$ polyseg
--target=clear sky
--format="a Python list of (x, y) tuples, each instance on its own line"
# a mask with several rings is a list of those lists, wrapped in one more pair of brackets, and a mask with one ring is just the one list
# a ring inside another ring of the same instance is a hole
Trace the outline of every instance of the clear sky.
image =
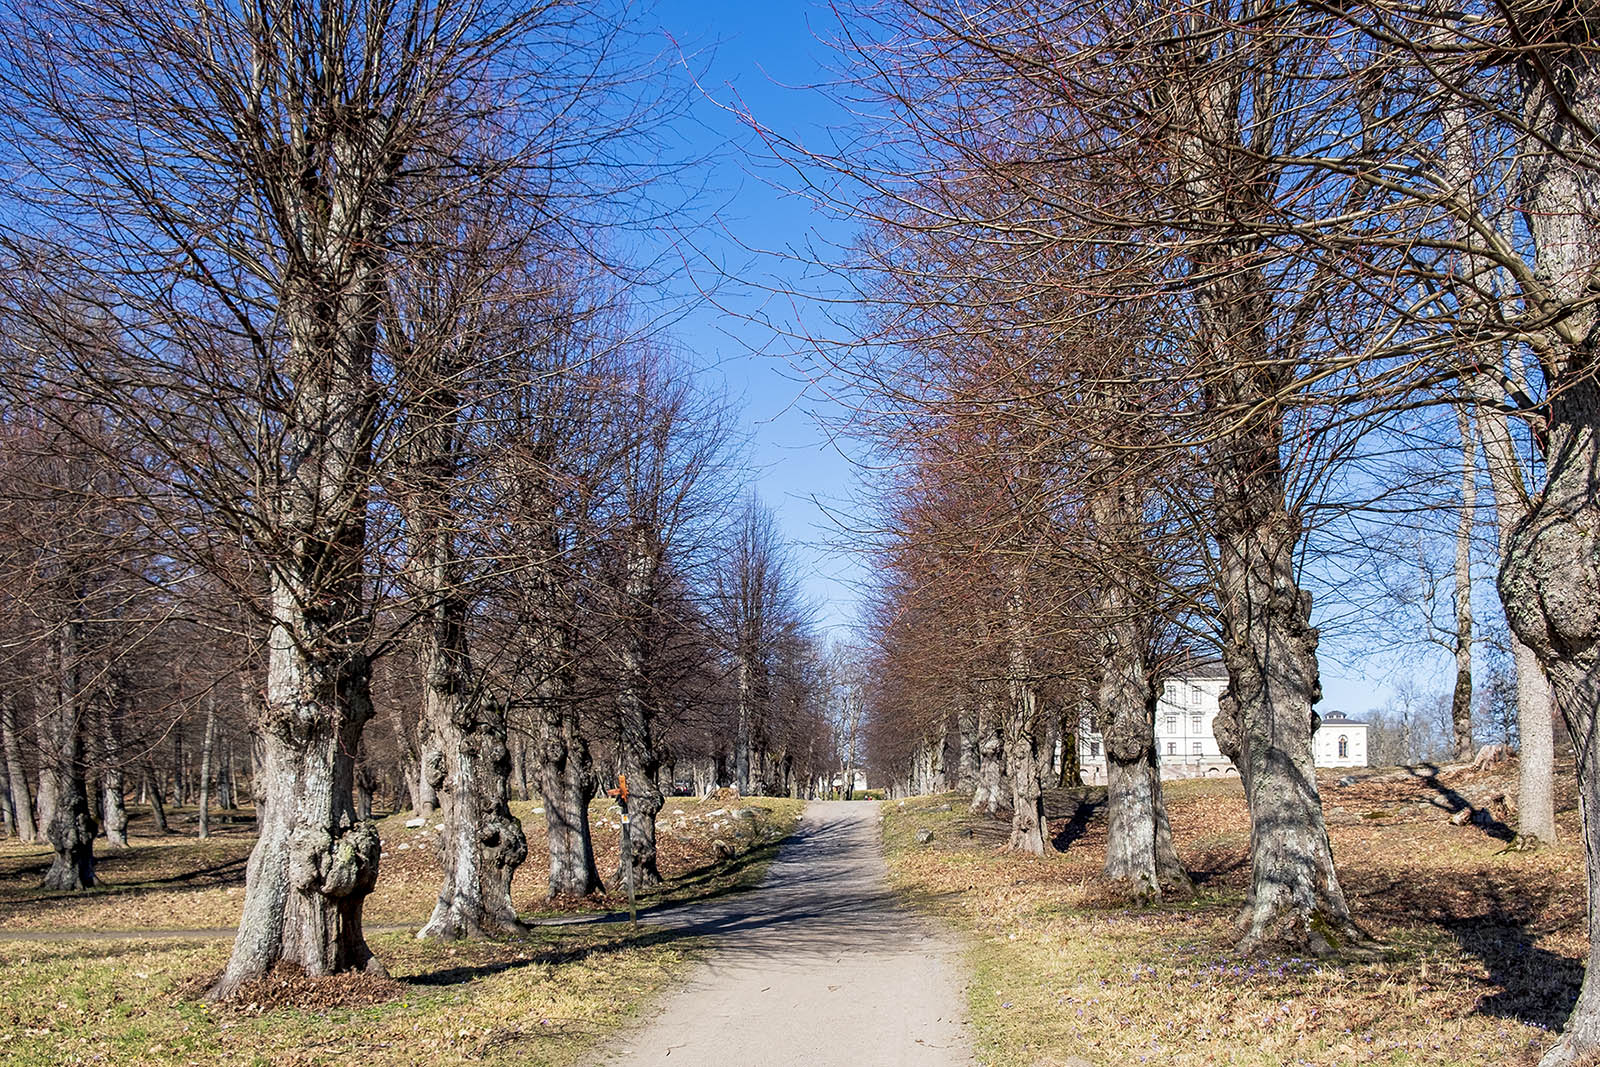
[[(841, 503), (852, 493), (853, 465), (830, 440), (822, 421), (842, 414), (801, 378), (795, 341), (761, 324), (762, 319), (821, 324), (820, 312), (776, 295), (786, 289), (815, 289), (815, 273), (802, 285), (801, 251), (812, 244), (832, 248), (849, 241), (849, 229), (815, 212), (806, 198), (786, 192), (794, 177), (763, 166), (760, 142), (730, 108), (747, 112), (764, 126), (810, 146), (827, 145), (831, 130), (847, 126), (850, 118), (814, 88), (834, 78), (835, 57), (826, 43), (834, 17), (828, 8), (800, 0), (732, 3), (724, 0), (659, 0), (649, 15), (663, 33), (663, 47), (683, 54), (682, 78), (695, 77), (698, 88), (684, 132), (692, 155), (709, 156), (706, 207), (715, 209), (718, 225), (693, 237), (687, 254), (700, 285), (719, 284), (713, 300), (689, 313), (673, 330), (681, 342), (722, 377), (731, 393), (742, 401), (755, 487), (776, 513), (784, 535), (796, 551), (805, 589), (824, 627), (840, 630), (854, 622), (862, 562), (841, 545), (849, 538), (829, 519), (827, 505)], [(1347, 647), (1332, 633), (1323, 645), (1323, 709), (1361, 714), (1391, 698), (1393, 674), (1420, 673), (1428, 688), (1447, 685), (1448, 663), (1439, 652)]]
[(703, 285), (719, 285), (710, 303), (690, 313), (674, 330), (679, 340), (724, 379), (731, 394), (742, 401), (755, 487), (773, 510), (804, 571), (802, 585), (824, 628), (839, 629), (854, 621), (860, 562), (838, 544), (838, 530), (828, 517), (828, 507), (849, 494), (853, 466), (832, 442), (823, 424), (830, 407), (800, 376), (796, 341), (760, 324), (764, 318), (790, 324), (808, 321), (812, 312), (778, 294), (797, 287), (803, 268), (794, 256), (813, 242), (832, 246), (849, 239), (849, 230), (814, 212), (807, 199), (784, 191), (791, 177), (760, 165), (760, 142), (731, 109), (745, 110), (763, 125), (810, 144), (829, 137), (829, 129), (845, 120), (812, 88), (828, 78), (829, 47), (822, 41), (830, 16), (826, 8), (798, 1), (730, 3), (719, 0), (664, 0), (653, 7), (653, 18), (684, 56), (683, 77), (693, 76), (700, 87), (685, 134), (693, 140), (690, 153), (712, 156), (706, 205), (715, 206), (719, 224), (692, 237), (692, 269)]

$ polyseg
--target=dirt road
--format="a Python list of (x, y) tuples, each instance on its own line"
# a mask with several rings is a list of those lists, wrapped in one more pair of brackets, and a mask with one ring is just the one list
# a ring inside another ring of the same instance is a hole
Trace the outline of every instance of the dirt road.
[(887, 887), (876, 802), (815, 802), (808, 806), (795, 835), (783, 846), (760, 890), (652, 916), (649, 920), (712, 939), (713, 955), (643, 1025), (619, 1038), (621, 1052), (606, 1062), (622, 1067), (776, 1067), (780, 1065), (905, 1067), (954, 1067), (973, 1063), (965, 1027), (962, 979), (954, 942), (896, 903)]

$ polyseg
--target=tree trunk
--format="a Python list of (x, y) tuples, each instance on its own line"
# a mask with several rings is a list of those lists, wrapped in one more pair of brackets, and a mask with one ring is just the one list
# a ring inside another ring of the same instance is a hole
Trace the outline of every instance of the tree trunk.
[[(1240, 951), (1270, 948), (1327, 955), (1368, 940), (1354, 924), (1336, 874), (1313, 765), (1314, 704), (1321, 696), (1316, 651), (1319, 633), (1310, 625), (1311, 597), (1296, 585), (1293, 560), (1300, 525), (1285, 509), (1281, 418), (1260, 412), (1236, 417), (1240, 423), (1219, 441), (1213, 458), (1219, 604), (1224, 661), (1230, 675), (1213, 728), (1220, 747), (1240, 771), (1251, 816), (1252, 889), (1241, 920)], [(1271, 383), (1258, 380), (1259, 369), (1241, 369), (1232, 384), (1239, 390), (1233, 402), (1246, 404)], [(1269, 351), (1262, 340), (1249, 350)], [(1246, 306), (1240, 296), (1233, 307)]]
[[(1366, 938), (1354, 925), (1336, 875), (1315, 776), (1311, 741), (1316, 724), (1312, 704), (1321, 697), (1316, 658), (1317, 631), (1309, 625), (1310, 595), (1299, 590), (1293, 576), (1294, 522), (1286, 513), (1253, 497), (1246, 505), (1261, 521), (1243, 522), (1244, 508), (1229, 511), (1217, 534), (1222, 571), (1224, 658), (1230, 676), (1213, 729), (1220, 747), (1240, 771), (1251, 816), (1252, 892), (1241, 919), (1243, 952), (1269, 948), (1329, 955)], [(1276, 448), (1269, 463), (1276, 469)]]
[(88, 794), (84, 763), (83, 720), (85, 697), (81, 690), (81, 666), (79, 659), (83, 623), (75, 616), (62, 624), (52, 651), (52, 666), (56, 681), (54, 706), (45, 712), (45, 748), (40, 778), (47, 778), (54, 805), (45, 831), (55, 854), (42, 886), (48, 890), (81, 890), (95, 885), (93, 846), (96, 829)]
[(157, 833), (165, 835), (171, 832), (166, 813), (160, 779), (152, 763), (146, 761), (143, 766), (145, 785), (152, 809), (152, 815)]
[(1101, 452), (1090, 499), (1101, 568), (1096, 609), (1099, 616), (1101, 663), (1096, 709), (1097, 725), (1105, 746), (1107, 782), (1107, 842), (1104, 870), (1109, 880), (1134, 899), (1148, 902), (1161, 898), (1163, 886), (1188, 882), (1176, 859), (1165, 817), (1155, 736), (1156, 684), (1150, 674), (1146, 633), (1150, 630), (1147, 561), (1141, 551), (1145, 536), (1141, 491), (1120, 464), (1110, 467), (1111, 457)]
[[(421, 818), (432, 819), (438, 806), (438, 787), (444, 776), (444, 757), (436, 742), (419, 722), (420, 739), (415, 794), (415, 813)], [(424, 712), (423, 721), (427, 718)]]
[(202, 733), (197, 805), (197, 837), (203, 840), (209, 838), (212, 766), (216, 728), (216, 691), (214, 686), (208, 695), (206, 716)]
[(578, 728), (576, 712), (564, 696), (545, 696), (540, 709), (542, 733), (539, 751), (538, 783), (545, 811), (550, 862), (548, 892), (550, 898), (587, 896), (603, 889), (595, 862), (587, 809), (596, 792), (597, 784), (587, 743)]
[(33, 801), (23, 761), (14, 701), (10, 693), (0, 693), (0, 735), (13, 804), (18, 835), (22, 841), (37, 842), (39, 835), (33, 816)]
[(34, 703), (34, 728), (35, 746), (38, 752), (37, 788), (35, 792), (35, 822), (39, 841), (48, 842), (48, 829), (53, 820), (56, 807), (56, 777), (48, 771), (50, 740), (52, 728), (50, 716), (58, 698), (54, 683), (43, 683), (36, 687), (36, 697)]
[(1012, 826), (1009, 845), (1012, 849), (1042, 855), (1056, 851), (1050, 837), (1043, 801), (1042, 777), (1038, 744), (1039, 722), (1039, 704), (1033, 678), (1030, 628), (1024, 616), (1019, 593), (1024, 577), (1013, 573), (1014, 587), (1007, 599), (1007, 634), (1008, 656), (1007, 685), (1009, 697), (1005, 726), (1005, 746), (1012, 793)]
[(981, 811), (993, 814), (1000, 810), (1006, 801), (1004, 793), (1004, 775), (1005, 741), (1002, 735), (999, 702), (992, 683), (980, 683), (977, 704), (975, 735), (977, 740), (978, 760), (977, 779), (970, 810), (975, 813)]
[[(1131, 688), (1138, 678), (1112, 669), (1108, 655), (1108, 671), (1101, 684), (1102, 707), (1119, 707), (1119, 713), (1099, 712), (1098, 723), (1105, 745), (1107, 765), (1107, 840), (1104, 871), (1108, 879), (1135, 900), (1152, 901), (1159, 899), (1165, 887), (1187, 887), (1188, 879), (1177, 859), (1162, 796), (1159, 761), (1154, 738), (1155, 704), (1150, 685), (1145, 683), (1144, 699), (1137, 699)], [(1144, 675), (1143, 654), (1135, 651), (1142, 664), (1134, 675)]]
[[(214, 999), (230, 998), (245, 982), (263, 977), (278, 963), (287, 963), (315, 977), (353, 970), (382, 974), (383, 968), (370, 951), (362, 932), (362, 908), (379, 875), (380, 841), (374, 824), (356, 820), (352, 804), (354, 760), (363, 726), (373, 713), (369, 693), (370, 663), (355, 654), (339, 655), (325, 644), (326, 659), (309, 659), (307, 635), (293, 641), (280, 621), (271, 633), (266, 699), (260, 726), (261, 758), (257, 821), (260, 837), (249, 859), (243, 915), (227, 968), (209, 994)], [(276, 619), (295, 619), (306, 600), (279, 585), (272, 596)], [(313, 622), (302, 618), (299, 625), (311, 630)]]
[(401, 784), (412, 814), (416, 818), (423, 818), (420, 797), (420, 768), (416, 762), (402, 756), (400, 763), (400, 774)]
[(1551, 691), (1544, 667), (1532, 649), (1513, 636), (1512, 644), (1517, 676), (1519, 748), (1519, 790), (1517, 838), (1520, 845), (1554, 844), (1558, 840), (1554, 804), (1554, 735)]
[(957, 790), (962, 793), (975, 796), (979, 783), (978, 701), (967, 699), (959, 704), (957, 714)]
[(508, 734), (512, 759), (512, 768), (511, 779), (520, 800), (526, 802), (531, 799), (528, 768), (526, 739), (519, 733), (512, 738), (508, 728)]
[(741, 795), (749, 795), (752, 789), (752, 773), (754, 698), (754, 681), (755, 665), (751, 661), (753, 657), (741, 649), (736, 670), (737, 679), (735, 752), (735, 789)]
[(1600, 1048), (1600, 742), (1596, 710), (1600, 700), (1600, 489), (1595, 471), (1600, 470), (1600, 388), (1587, 376), (1552, 392), (1547, 484), (1526, 518), (1512, 534), (1499, 576), (1499, 589), (1513, 630), (1546, 667), (1556, 702), (1574, 742), (1588, 885), (1588, 931), (1591, 943), (1585, 980), (1560, 1042), (1541, 1062), (1544, 1067), (1582, 1062)]
[(1069, 722), (1064, 717), (1061, 730), (1062, 746), (1062, 759), (1058, 786), (1062, 788), (1076, 787), (1082, 783), (1082, 774), (1077, 723), (1076, 718)]
[(518, 919), (510, 890), (515, 870), (528, 856), (523, 826), (509, 811), (510, 753), (506, 743), (506, 719), (503, 705), (471, 690), (473, 677), (467, 642), (467, 605), (460, 593), (448, 534), (436, 529), (438, 518), (432, 514), (412, 517), (416, 538), (425, 546), (424, 577), (430, 612), (420, 659), (424, 670), (424, 719), (427, 735), (442, 757), (441, 772), (433, 782), (443, 802), (444, 828), (438, 850), (444, 878), (432, 916), (417, 937), (451, 939), (523, 933), (526, 929)]
[(1461, 486), (1462, 500), (1457, 529), (1454, 575), (1455, 638), (1454, 654), (1456, 669), (1452, 700), (1453, 758), (1458, 761), (1471, 761), (1475, 751), (1472, 733), (1472, 608), (1471, 543), (1475, 519), (1476, 485), (1475, 443), (1470, 409), (1464, 405), (1457, 405), (1457, 421), (1461, 441), (1462, 471)]
[[(217, 805), (220, 810), (231, 811), (236, 808), (234, 789), (234, 747), (231, 740), (226, 733), (219, 729), (215, 741), (219, 751), (216, 774), (217, 788)], [(362, 818), (370, 818), (370, 803), (367, 812)], [(230, 817), (222, 821), (232, 822)], [(370, 779), (362, 779), (370, 783)]]
[(1595, 380), (1597, 315), (1592, 288), (1600, 231), (1593, 209), (1600, 187), (1594, 163), (1593, 121), (1600, 112), (1600, 64), (1593, 51), (1593, 35), (1579, 12), (1548, 15), (1538, 25), (1542, 76), (1524, 78), (1523, 119), (1542, 136), (1528, 145), (1518, 173), (1544, 301), (1552, 322), (1540, 355), (1546, 374), (1548, 424), (1545, 436), (1545, 486), (1506, 541), (1497, 585), (1511, 628), (1545, 668), (1557, 707), (1574, 744), (1588, 888), (1589, 959), (1579, 996), (1559, 1043), (1541, 1060), (1541, 1067), (1558, 1067), (1587, 1061), (1600, 1050), (1600, 743), (1600, 454), (1600, 384)]
[(356, 810), (358, 821), (369, 821), (373, 820), (374, 792), (378, 783), (368, 761), (364, 743), (362, 749), (358, 751), (355, 770)]
[[(1556, 840), (1553, 777), (1554, 749), (1550, 685), (1539, 657), (1513, 633), (1511, 641), (1517, 681), (1519, 760), (1518, 840), (1522, 845), (1553, 844)], [(1473, 375), (1470, 380), (1471, 393), (1478, 402), (1477, 421), (1483, 445), (1485, 466), (1493, 493), (1501, 561), (1506, 558), (1514, 531), (1528, 518), (1530, 502), (1515, 443), (1505, 414), (1492, 404), (1496, 391), (1485, 375)]]
[[(649, 673), (647, 632), (656, 585), (657, 556), (646, 532), (636, 533), (627, 548), (623, 601), (625, 614), (616, 703), (620, 768), (627, 775), (629, 789), (628, 810), (630, 837), (630, 861), (635, 889), (641, 890), (659, 885), (662, 880), (658, 869), (656, 819), (665, 802), (658, 780), (660, 764), (654, 732), (654, 716), (647, 692)], [(616, 882), (621, 883), (625, 872), (619, 860)]]
[(1037, 698), (1028, 684), (1015, 687), (1006, 721), (1005, 751), (1012, 793), (1012, 825), (1008, 846), (1012, 849), (1042, 855), (1056, 851), (1049, 836), (1043, 801), (1042, 779), (1036, 734)]
[[(536, 606), (529, 659), (535, 672), (534, 709), (540, 733), (537, 751), (537, 783), (545, 811), (549, 857), (548, 897), (585, 897), (603, 889), (595, 860), (589, 821), (589, 804), (597, 792), (597, 782), (587, 741), (582, 733), (571, 670), (574, 642), (571, 631), (576, 610), (569, 585), (555, 568), (539, 567), (529, 577)], [(543, 559), (553, 561), (564, 558), (552, 519), (546, 515), (543, 529), (538, 535), (544, 546)]]
[(122, 763), (121, 726), (124, 691), (119, 679), (114, 678), (99, 703), (101, 713), (99, 726), (102, 766), (101, 783), (102, 815), (109, 846), (128, 847), (128, 819), (125, 802), (125, 777)]
[(10, 788), (10, 776), (4, 761), (0, 759), (0, 823), (6, 835), (14, 839), (18, 837), (16, 814)]

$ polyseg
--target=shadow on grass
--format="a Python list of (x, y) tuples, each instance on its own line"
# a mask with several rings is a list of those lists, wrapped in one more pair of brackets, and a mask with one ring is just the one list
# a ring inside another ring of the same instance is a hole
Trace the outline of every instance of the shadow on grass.
[[(1052, 817), (1058, 819), (1065, 813), (1067, 821), (1052, 839), (1053, 846), (1060, 851), (1065, 851), (1075, 842), (1084, 837), (1087, 832), (1091, 821), (1095, 816), (1103, 813), (1106, 803), (1103, 793), (1099, 796), (1073, 796), (1069, 807), (1058, 798), (1057, 803), (1067, 810)], [(1056, 791), (1063, 794), (1069, 791)]]
[[(102, 863), (97, 865), (97, 884), (90, 889), (70, 891), (44, 890), (35, 886), (0, 886), (0, 904), (40, 903), (108, 895), (136, 896), (145, 893), (177, 888), (202, 889), (244, 885), (248, 855), (236, 858), (166, 876), (142, 878), (136, 881), (118, 882), (105, 877), (105, 868), (124, 866), (120, 863)], [(42, 879), (49, 868), (48, 861), (10, 869), (6, 881)], [(135, 862), (143, 858), (137, 847), (120, 851), (107, 859)], [(170, 853), (150, 849), (164, 859), (170, 858)]]
[(1513, 1020), (1559, 1031), (1576, 1002), (1584, 974), (1584, 963), (1538, 947), (1535, 919), (1542, 909), (1537, 899), (1519, 899), (1511, 903), (1497, 892), (1489, 894), (1490, 907), (1485, 913), (1441, 920), (1439, 924), (1456, 939), (1463, 951), (1481, 961), (1488, 972), (1488, 980), (1501, 991), (1480, 998), (1474, 1010), (1478, 1014)]
[[(632, 935), (613, 938), (602, 942), (522, 954), (516, 957), (475, 964), (451, 966), (421, 973), (400, 979), (410, 985), (426, 987), (443, 987), (463, 984), (531, 966), (558, 966), (596, 957), (602, 957), (635, 948), (647, 948), (685, 940), (690, 936), (684, 931), (652, 926), (642, 927)], [(517, 938), (500, 943), (509, 951), (519, 944)]]
[(1462, 795), (1440, 780), (1441, 767), (1432, 763), (1424, 763), (1406, 767), (1407, 772), (1440, 795), (1438, 800), (1431, 802), (1436, 806), (1444, 808), (1454, 815), (1464, 810), (1471, 811), (1470, 821), (1472, 825), (1481, 827), (1488, 836), (1509, 843), (1515, 839), (1515, 832), (1503, 822), (1495, 818), (1487, 808), (1476, 807)]

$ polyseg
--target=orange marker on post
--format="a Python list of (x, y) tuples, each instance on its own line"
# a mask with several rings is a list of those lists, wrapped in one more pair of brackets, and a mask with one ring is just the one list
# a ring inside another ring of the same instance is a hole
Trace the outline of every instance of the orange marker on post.
[(630, 924), (636, 928), (637, 923), (634, 874), (631, 858), (631, 846), (630, 821), (627, 804), (628, 794), (626, 775), (619, 773), (619, 787), (607, 791), (607, 795), (617, 799), (621, 814), (620, 857), (629, 904)]

